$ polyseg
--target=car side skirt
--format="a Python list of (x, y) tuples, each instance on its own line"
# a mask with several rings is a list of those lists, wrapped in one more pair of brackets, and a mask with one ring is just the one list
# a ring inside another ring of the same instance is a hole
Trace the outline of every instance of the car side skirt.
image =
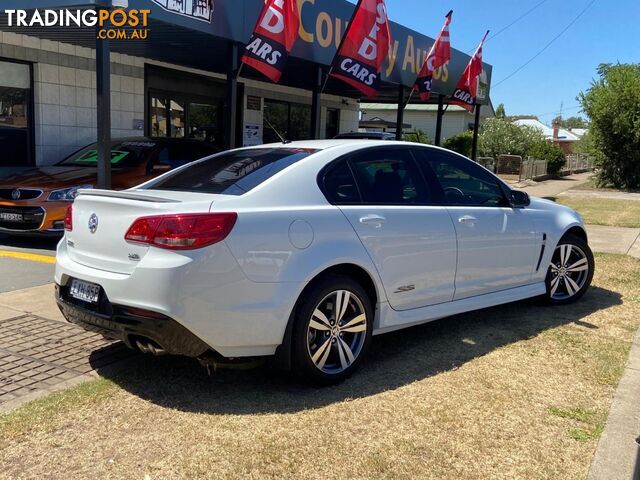
[(545, 294), (546, 286), (544, 282), (540, 282), (523, 286), (440, 304), (404, 311), (396, 311), (391, 308), (388, 303), (379, 304), (380, 328), (374, 330), (373, 334), (378, 335), (437, 320), (442, 318), (467, 312), (513, 302)]

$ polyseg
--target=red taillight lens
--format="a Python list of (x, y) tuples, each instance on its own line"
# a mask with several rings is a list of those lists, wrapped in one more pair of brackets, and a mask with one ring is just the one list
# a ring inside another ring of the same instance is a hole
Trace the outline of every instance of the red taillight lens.
[(72, 212), (73, 214), (73, 205), (71, 204), (67, 208), (63, 223), (64, 225), (64, 230), (67, 231), (72, 231), (73, 229)]
[(201, 248), (222, 241), (231, 231), (237, 219), (237, 213), (213, 213), (209, 214), (183, 214), (143, 217), (136, 220), (130, 227), (125, 236), (126, 241), (151, 245), (161, 248), (176, 250), (189, 250)]

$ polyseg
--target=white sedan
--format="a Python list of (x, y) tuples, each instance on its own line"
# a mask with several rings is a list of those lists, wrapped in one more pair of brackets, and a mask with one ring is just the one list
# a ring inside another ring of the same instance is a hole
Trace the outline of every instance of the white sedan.
[(277, 363), (321, 384), (338, 381), (352, 373), (364, 358), (372, 336), (460, 313), (543, 295), (554, 305), (578, 300), (590, 286), (595, 265), (581, 217), (569, 208), (514, 190), (481, 166), (451, 151), (417, 144), (383, 141), (333, 140), (278, 144), (228, 151), (177, 169), (125, 192), (82, 190), (65, 218), (66, 234), (58, 246), (55, 278), (58, 303), (67, 320), (146, 352), (177, 354), (199, 358), (238, 359), (276, 355)]

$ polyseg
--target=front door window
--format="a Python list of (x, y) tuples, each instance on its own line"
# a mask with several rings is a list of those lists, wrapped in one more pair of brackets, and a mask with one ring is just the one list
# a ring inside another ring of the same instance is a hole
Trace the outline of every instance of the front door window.
[(30, 124), (31, 74), (31, 65), (0, 61), (0, 150), (2, 154), (0, 158), (0, 166), (25, 166), (31, 164), (30, 139)]

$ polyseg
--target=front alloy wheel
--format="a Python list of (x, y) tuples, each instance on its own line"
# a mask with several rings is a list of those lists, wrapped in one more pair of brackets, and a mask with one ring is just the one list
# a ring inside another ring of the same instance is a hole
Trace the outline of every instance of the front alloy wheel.
[(359, 284), (347, 277), (331, 276), (319, 282), (304, 294), (304, 298), (297, 310), (293, 341), (293, 347), (295, 367), (302, 376), (316, 383), (335, 383), (349, 376), (357, 367), (365, 353), (371, 338), (373, 314), (369, 299), (365, 291)]
[(594, 262), (593, 255), (587, 243), (579, 237), (568, 235), (560, 241), (555, 250), (547, 273), (547, 296), (552, 303), (559, 304), (571, 303), (581, 297), (589, 287), (594, 273)]

